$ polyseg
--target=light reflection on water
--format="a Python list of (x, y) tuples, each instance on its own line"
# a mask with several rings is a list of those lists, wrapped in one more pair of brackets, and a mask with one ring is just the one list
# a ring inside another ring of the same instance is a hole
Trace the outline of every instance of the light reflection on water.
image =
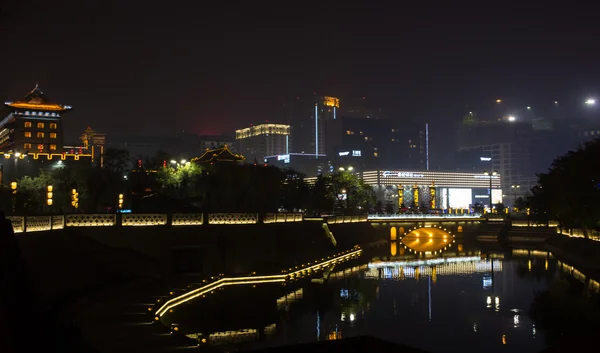
[(199, 339), (205, 338), (210, 344), (252, 349), (320, 340), (330, 340), (359, 335), (367, 335), (435, 352), (536, 352), (544, 347), (543, 332), (537, 332), (534, 324), (527, 314), (535, 291), (544, 290), (557, 269), (589, 284), (590, 290), (600, 290), (598, 282), (586, 279), (580, 272), (570, 266), (558, 262), (547, 252), (531, 250), (512, 250), (510, 260), (503, 259), (503, 253), (482, 255), (478, 249), (469, 249), (461, 254), (448, 252), (435, 256), (420, 257), (398, 254), (393, 243), (372, 260), (361, 258), (343, 268), (336, 269), (324, 284), (302, 282), (291, 288), (268, 284), (251, 287), (230, 288), (212, 298), (197, 301), (169, 316), (168, 320), (178, 323), (183, 331)]

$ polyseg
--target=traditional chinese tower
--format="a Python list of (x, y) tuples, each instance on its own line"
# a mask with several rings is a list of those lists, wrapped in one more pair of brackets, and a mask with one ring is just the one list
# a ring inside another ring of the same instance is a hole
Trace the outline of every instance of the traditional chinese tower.
[(90, 127), (86, 128), (80, 137), (83, 147), (86, 151), (92, 155), (92, 162), (98, 161), (100, 166), (103, 167), (104, 157), (104, 152), (106, 141), (106, 134), (97, 132)]
[(48, 99), (36, 84), (36, 87), (21, 100), (13, 102), (6, 102), (4, 110), (0, 116), (0, 152), (30, 152), (61, 153), (63, 146), (63, 139), (62, 116), (70, 111), (72, 107), (53, 103)]

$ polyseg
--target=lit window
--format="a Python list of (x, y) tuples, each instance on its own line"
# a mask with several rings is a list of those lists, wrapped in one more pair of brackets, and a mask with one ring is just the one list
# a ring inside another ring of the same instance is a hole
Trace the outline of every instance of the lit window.
[(27, 138), (31, 138), (32, 134), (31, 136), (31, 132), (24, 132), (24, 137)]
[(44, 123), (40, 122), (37, 123), (37, 128), (44, 128)]
[(28, 121), (24, 123), (24, 127), (26, 128), (30, 128), (32, 127), (32, 123)]
[(55, 129), (57, 128), (57, 124), (55, 123), (50, 123), (50, 129)]
[(51, 151), (55, 151), (56, 150), (56, 146), (55, 144), (51, 144), (50, 143), (49, 148)]
[(50, 133), (49, 136), (51, 139), (55, 139), (57, 138), (57, 134), (55, 133)]
[(373, 139), (370, 137), (365, 136), (364, 139), (366, 141), (370, 141)]
[(354, 135), (354, 132), (349, 130), (346, 131), (347, 135)]
[(29, 143), (25, 143), (24, 145), (24, 149), (27, 150), (32, 148), (32, 145)]
[(374, 152), (373, 156), (374, 154), (374, 157), (378, 157), (378, 152)]
[(43, 150), (44, 149), (44, 145), (42, 144), (38, 144), (37, 147), (38, 150)]
[(44, 132), (38, 132), (37, 134), (37, 138), (44, 138)]
[(363, 131), (360, 131), (359, 134), (362, 135), (363, 135)]

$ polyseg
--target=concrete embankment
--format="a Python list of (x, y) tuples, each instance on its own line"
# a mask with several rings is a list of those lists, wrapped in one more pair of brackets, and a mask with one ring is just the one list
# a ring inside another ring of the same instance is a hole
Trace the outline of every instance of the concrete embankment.
[(549, 238), (544, 245), (550, 251), (559, 259), (567, 263), (576, 267), (583, 272), (596, 275), (600, 274), (600, 242), (582, 238), (573, 238), (558, 234)]
[(85, 296), (90, 292), (102, 287), (128, 282), (134, 279), (168, 278), (175, 275), (191, 273), (208, 276), (224, 273), (233, 275), (254, 272), (269, 272), (309, 261), (358, 244), (365, 244), (384, 239), (386, 233), (375, 230), (367, 223), (331, 225), (331, 229), (337, 240), (337, 247), (333, 247), (320, 222), (242, 225), (222, 225), (195, 227), (109, 227), (72, 228), (57, 231), (19, 234), (17, 237), (30, 271), (33, 283), (43, 303), (67, 301), (71, 298)]

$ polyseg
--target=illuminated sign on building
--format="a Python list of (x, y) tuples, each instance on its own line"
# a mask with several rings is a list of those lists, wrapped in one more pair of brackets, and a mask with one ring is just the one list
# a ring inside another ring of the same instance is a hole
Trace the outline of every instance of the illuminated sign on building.
[(340, 152), (338, 153), (340, 157), (341, 156), (347, 156), (351, 153), (348, 151), (343, 151), (345, 152)]
[(352, 152), (352, 156), (355, 157), (361, 157), (361, 150), (353, 150)]
[(389, 171), (385, 171), (384, 173), (383, 171), (383, 177), (387, 178), (388, 177), (410, 178), (423, 178), (424, 174), (419, 173), (407, 172), (400, 172), (394, 173)]
[(490, 157), (480, 157), (480, 160), (486, 162), (488, 162), (492, 160), (492, 158)]
[(477, 179), (490, 179), (490, 178), (494, 179), (498, 179), (501, 178), (497, 175), (491, 175), (493, 176), (487, 175), (474, 175), (473, 177)]
[(279, 161), (283, 160), (285, 164), (290, 163), (290, 155), (288, 154), (285, 155), (279, 155), (277, 156), (277, 160)]

